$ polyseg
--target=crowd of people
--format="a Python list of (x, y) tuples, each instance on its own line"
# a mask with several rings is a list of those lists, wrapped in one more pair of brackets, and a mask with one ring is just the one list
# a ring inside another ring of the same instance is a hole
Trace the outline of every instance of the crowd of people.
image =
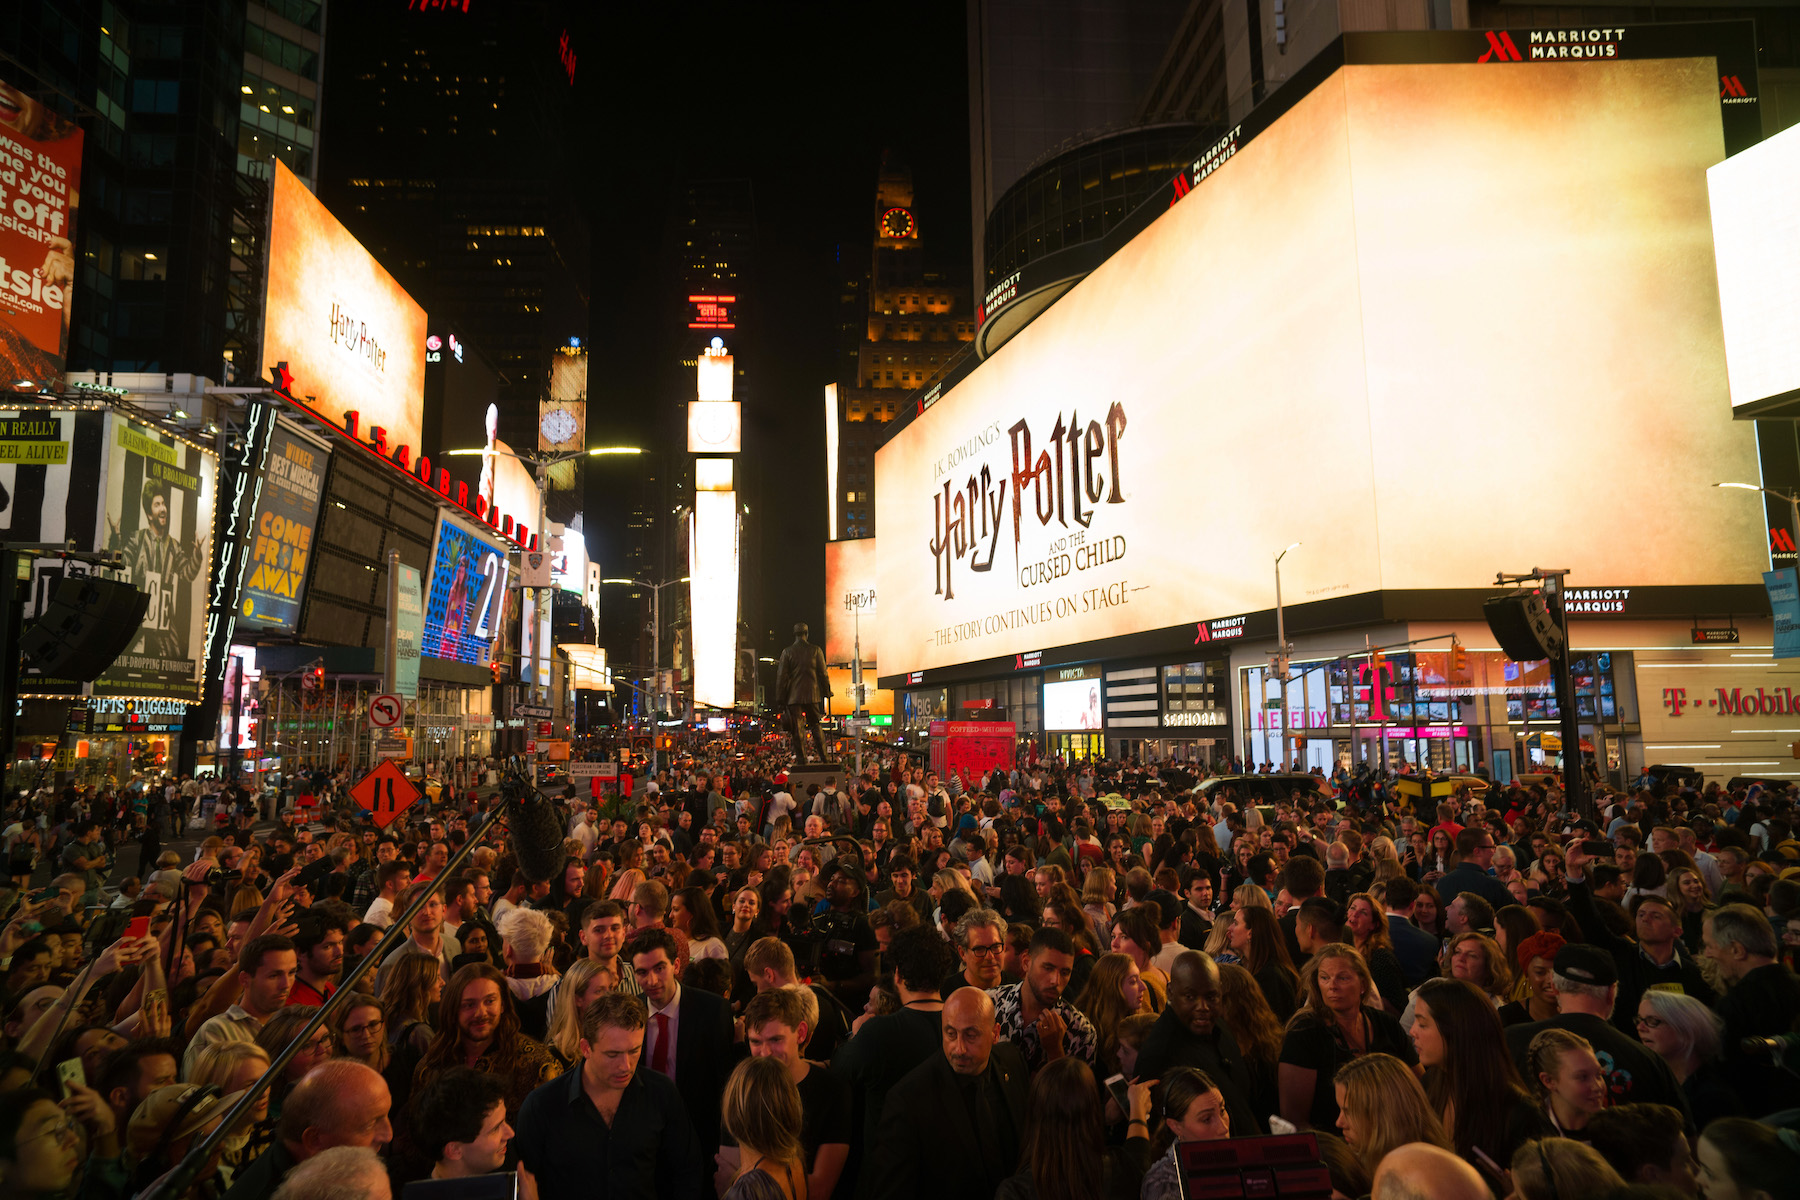
[(1468, 787), (1414, 804), (1368, 774), (1295, 782), (1211, 780), (1189, 766), (1051, 762), (944, 780), (901, 756), (799, 787), (778, 753), (752, 750), (641, 773), (627, 792), (562, 797), (566, 863), (551, 879), (530, 879), (504, 835), (469, 844), (494, 796), (455, 780), (383, 832), (348, 807), (294, 804), (272, 828), (231, 822), (186, 856), (142, 846), (138, 874), (110, 888), (108, 815), (67, 796), (8, 814), (12, 909), (0, 934), (0, 1176), (9, 1197), (381, 1200), (443, 1181), (511, 1172), (522, 1197), (726, 1197), (737, 1200), (1180, 1198), (1234, 1138), (1311, 1133), (1335, 1196), (1780, 1200), (1800, 1193), (1800, 1077), (1785, 1064), (1800, 1016), (1800, 854), (1792, 792), (1642, 785), (1600, 795), (1591, 819), (1567, 812), (1554, 785)]

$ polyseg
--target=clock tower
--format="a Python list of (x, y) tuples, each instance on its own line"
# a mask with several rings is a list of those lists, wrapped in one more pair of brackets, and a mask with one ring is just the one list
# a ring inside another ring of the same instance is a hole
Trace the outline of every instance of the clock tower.
[(924, 266), (922, 225), (914, 204), (914, 187), (910, 171), (890, 152), (883, 155), (871, 215), (872, 252), (867, 291), (847, 286), (842, 327), (855, 338), (855, 379), (839, 380), (828, 416), (828, 443), (838, 448), (829, 467), (833, 540), (873, 536), (873, 455), (884, 425), (917, 401), (911, 393), (923, 393), (974, 337), (971, 288)]

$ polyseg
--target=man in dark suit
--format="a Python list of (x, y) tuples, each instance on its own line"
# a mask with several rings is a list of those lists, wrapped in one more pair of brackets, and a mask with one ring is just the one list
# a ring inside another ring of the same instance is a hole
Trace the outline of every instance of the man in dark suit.
[(674, 974), (678, 949), (671, 933), (660, 925), (651, 925), (635, 933), (622, 950), (643, 993), (648, 1013), (642, 1056), (643, 1066), (672, 1078), (707, 1159), (705, 1176), (712, 1176), (712, 1157), (718, 1151), (723, 1087), (741, 1054), (735, 1044), (730, 1008), (724, 999), (696, 988), (682, 988)]
[(1021, 1052), (1011, 1043), (997, 1041), (995, 1007), (987, 993), (964, 987), (945, 1000), (942, 1015), (943, 1050), (910, 1072), (888, 1092), (870, 1171), (874, 1200), (908, 1200), (929, 1194), (941, 1200), (991, 1200), (1001, 1183), (1015, 1172), (1025, 1128), (1029, 1075)]
[(1415, 988), (1426, 979), (1438, 975), (1439, 942), (1437, 938), (1412, 923), (1411, 914), (1419, 893), (1418, 885), (1409, 878), (1402, 876), (1390, 880), (1385, 895), (1385, 907), (1391, 941), (1408, 988)]
[(1326, 870), (1315, 857), (1290, 857), (1283, 870), (1282, 882), (1292, 901), (1289, 911), (1278, 920), (1291, 960), (1297, 968), (1307, 961), (1298, 943), (1296, 923), (1301, 904), (1306, 900), (1322, 893)]
[(1492, 832), (1485, 827), (1471, 825), (1455, 835), (1457, 863), (1436, 882), (1436, 889), (1446, 903), (1463, 892), (1472, 892), (1488, 902), (1496, 911), (1514, 902), (1512, 894), (1489, 873), (1496, 842)]

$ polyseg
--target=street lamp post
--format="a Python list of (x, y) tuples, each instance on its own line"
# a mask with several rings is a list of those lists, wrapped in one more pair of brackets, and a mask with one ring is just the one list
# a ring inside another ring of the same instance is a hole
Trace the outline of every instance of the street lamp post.
[[(1738, 482), (1714, 483), (1715, 487), (1738, 489), (1759, 492), (1788, 502), (1793, 525), (1795, 544), (1800, 548), (1800, 493), (1788, 493), (1754, 484)], [(1800, 554), (1797, 554), (1796, 564), (1800, 566)]]
[(1285, 635), (1284, 615), (1281, 596), (1280, 565), (1286, 554), (1301, 545), (1297, 540), (1275, 556), (1274, 564), (1275, 576), (1275, 602), (1278, 644), (1276, 664), (1280, 690), (1281, 715), (1280, 720), (1280, 744), (1278, 769), (1287, 770), (1288, 740), (1288, 716), (1289, 648)]
[[(652, 694), (653, 702), (662, 695), (660, 684), (660, 592), (663, 587), (688, 582), (690, 578), (685, 576), (678, 579), (657, 583), (629, 578), (604, 578), (600, 581), (604, 584), (635, 586), (649, 588), (653, 595), (653, 621)], [(651, 714), (653, 732), (651, 736), (651, 777), (655, 778), (659, 765), (659, 750), (655, 728), (655, 710), (653, 706)]]

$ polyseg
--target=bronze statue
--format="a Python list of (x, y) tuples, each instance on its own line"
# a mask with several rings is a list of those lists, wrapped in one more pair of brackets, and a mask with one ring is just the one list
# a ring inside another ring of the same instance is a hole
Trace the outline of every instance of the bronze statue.
[(797, 763), (804, 764), (807, 760), (801, 726), (802, 717), (809, 723), (814, 746), (821, 762), (827, 758), (820, 727), (821, 710), (824, 700), (832, 695), (825, 658), (821, 649), (807, 642), (808, 627), (804, 622), (794, 625), (795, 640), (781, 654), (776, 690), (789, 724)]

